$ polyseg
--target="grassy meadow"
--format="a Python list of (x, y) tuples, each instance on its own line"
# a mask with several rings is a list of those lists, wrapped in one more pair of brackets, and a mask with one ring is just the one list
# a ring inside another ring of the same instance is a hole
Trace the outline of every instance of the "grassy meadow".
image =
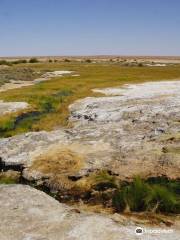
[(171, 65), (164, 67), (127, 66), (123, 66), (118, 63), (113, 63), (109, 62), (105, 63), (99, 63), (77, 62), (52, 62), (20, 64), (11, 66), (8, 71), (21, 73), (21, 69), (30, 68), (32, 72), (43, 72), (59, 70), (70, 70), (76, 72), (73, 74), (78, 74), (81, 76), (66, 76), (54, 78), (48, 81), (39, 83), (31, 86), (15, 89), (0, 93), (0, 100), (9, 101), (24, 101), (29, 103), (31, 107), (29, 109), (16, 113), (0, 116), (0, 137), (6, 137), (29, 131), (51, 130), (61, 126), (68, 126), (68, 106), (76, 100), (89, 96), (93, 96), (97, 95), (90, 90), (96, 88), (119, 86), (128, 83), (136, 83), (140, 82), (161, 80), (180, 79), (180, 65)]

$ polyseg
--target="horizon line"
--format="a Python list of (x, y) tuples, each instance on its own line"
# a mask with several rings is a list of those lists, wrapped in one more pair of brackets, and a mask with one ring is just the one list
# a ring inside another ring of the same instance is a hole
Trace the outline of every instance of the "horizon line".
[(60, 58), (70, 57), (74, 58), (81, 57), (122, 57), (120, 58), (127, 57), (139, 57), (137, 58), (145, 57), (154, 58), (152, 57), (159, 58), (180, 58), (180, 55), (134, 55), (126, 54), (128, 55), (112, 54), (104, 54), (84, 55), (71, 55), (67, 54), (69, 55), (12, 55), (4, 56), (0, 56), (0, 58), (28, 58), (35, 57), (39, 58), (52, 57), (62, 57)]

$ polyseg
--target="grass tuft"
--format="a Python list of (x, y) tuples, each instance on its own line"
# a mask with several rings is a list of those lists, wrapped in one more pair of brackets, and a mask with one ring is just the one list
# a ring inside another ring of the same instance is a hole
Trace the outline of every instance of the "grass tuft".
[[(138, 211), (136, 212), (143, 211), (159, 212), (168, 213), (180, 213), (180, 198), (179, 196), (170, 186), (166, 187), (159, 184), (152, 184), (146, 182), (139, 177), (136, 177), (133, 181), (133, 182), (120, 187), (114, 194), (112, 202), (115, 209), (120, 212), (125, 211)], [(177, 183), (178, 185), (178, 180)]]

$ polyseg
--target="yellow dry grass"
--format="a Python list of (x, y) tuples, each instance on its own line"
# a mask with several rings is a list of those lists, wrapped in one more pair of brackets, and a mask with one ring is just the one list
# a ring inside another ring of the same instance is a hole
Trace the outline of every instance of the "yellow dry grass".
[(83, 157), (64, 146), (60, 145), (59, 146), (55, 146), (51, 147), (48, 151), (36, 157), (31, 168), (31, 170), (35, 170), (44, 174), (46, 174), (50, 177), (49, 182), (50, 185), (55, 188), (62, 189), (69, 189), (73, 187), (74, 186), (74, 182), (69, 179), (68, 176), (75, 174), (80, 170), (83, 165)]
[(93, 172), (89, 175), (85, 177), (82, 178), (76, 182), (76, 187), (80, 189), (83, 189), (87, 191), (89, 190), (95, 185), (102, 182), (111, 183), (115, 183), (115, 178), (114, 176), (110, 176), (107, 171), (102, 169), (103, 170), (98, 170)]

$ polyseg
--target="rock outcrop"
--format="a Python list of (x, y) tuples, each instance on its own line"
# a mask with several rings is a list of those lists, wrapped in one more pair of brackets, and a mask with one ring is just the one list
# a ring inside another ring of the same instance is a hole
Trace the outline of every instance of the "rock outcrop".
[(45, 155), (51, 149), (66, 149), (81, 155), (84, 161), (81, 168), (77, 174), (84, 175), (97, 169), (106, 169), (110, 170), (122, 179), (129, 179), (138, 174), (145, 177), (158, 176), (164, 175), (171, 178), (175, 178), (180, 177), (180, 157), (179, 159), (180, 146), (180, 81), (173, 81), (169, 82), (153, 82), (142, 84), (128, 85), (123, 88), (96, 89), (96, 91), (106, 94), (108, 96), (87, 98), (78, 101), (70, 106), (70, 120), (75, 126), (70, 129), (62, 129), (50, 132), (40, 132), (28, 133), (0, 140), (0, 156), (4, 162), (17, 162), (25, 164), (26, 175), (31, 176), (37, 175), (32, 171), (31, 166), (40, 156)]
[[(73, 127), (68, 129), (60, 129), (53, 131), (30, 132), (9, 138), (0, 139), (0, 169), (20, 171), (23, 178), (29, 181), (34, 180), (41, 182), (46, 181), (47, 185), (55, 186), (58, 181), (58, 187), (68, 190), (70, 178), (72, 183), (78, 179), (88, 176), (91, 172), (101, 169), (106, 169), (123, 180), (131, 179), (137, 174), (143, 177), (152, 177), (165, 175), (170, 178), (180, 178), (180, 80), (170, 82), (158, 82), (124, 86), (124, 88), (97, 89), (93, 90), (107, 95), (102, 97), (85, 98), (76, 102), (70, 106), (70, 117)], [(140, 225), (145, 231), (140, 237), (134, 233), (137, 226), (137, 221), (132, 221), (120, 215), (106, 215), (91, 213), (86, 213), (60, 203), (44, 193), (25, 185), (0, 185), (0, 210), (0, 240), (7, 240), (80, 240), (106, 240), (110, 239), (119, 240), (144, 239), (154, 240), (179, 239), (180, 234), (178, 220), (172, 227), (168, 228), (163, 225), (154, 227)]]
[(0, 115), (5, 115), (3, 114), (11, 113), (21, 110), (25, 109), (29, 107), (29, 104), (25, 102), (6, 102), (0, 101)]
[[(72, 208), (58, 202), (46, 194), (28, 186), (22, 185), (0, 185), (0, 239), (3, 240), (92, 240), (96, 239), (101, 240), (131, 240), (135, 239), (164, 240), (168, 239), (178, 240), (180, 233), (176, 225), (172, 228), (163, 227), (159, 228), (151, 227), (146, 227), (146, 230), (162, 230), (167, 231), (164, 233), (145, 233), (141, 236), (136, 236), (135, 231), (137, 225), (131, 221), (127, 226), (123, 226), (123, 225), (114, 221), (110, 217), (98, 214), (80, 212)], [(123, 222), (124, 218), (119, 216)]]
[(73, 71), (69, 71), (61, 70), (59, 71), (47, 72), (40, 77), (41, 78), (36, 79), (32, 82), (37, 83), (44, 81), (50, 80), (51, 78), (60, 77), (65, 75), (69, 75), (73, 73)]

